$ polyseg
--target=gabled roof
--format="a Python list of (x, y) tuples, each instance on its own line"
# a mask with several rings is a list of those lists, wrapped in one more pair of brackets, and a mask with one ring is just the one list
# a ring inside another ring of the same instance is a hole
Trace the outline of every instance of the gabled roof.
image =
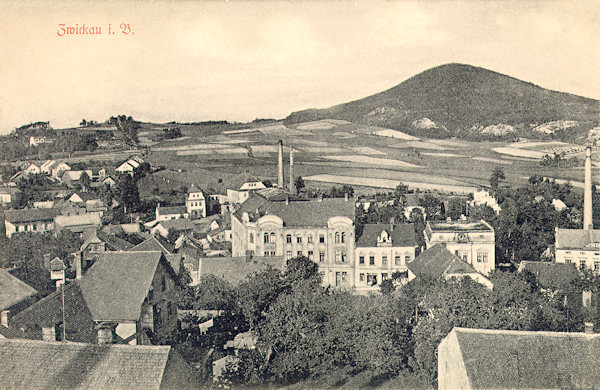
[(240, 283), (253, 273), (263, 270), (269, 266), (282, 270), (285, 268), (285, 261), (283, 257), (256, 257), (250, 261), (243, 257), (202, 257), (199, 261), (200, 276), (211, 274), (220, 277), (234, 285)]
[(410, 271), (417, 276), (428, 276), (436, 279), (451, 274), (467, 274), (478, 273), (473, 267), (456, 256), (447, 249), (445, 243), (439, 243), (429, 248), (420, 254), (412, 261), (406, 264)]
[(600, 359), (600, 334), (519, 331), (454, 328), (449, 335), (455, 334), (466, 373), (472, 388), (505, 388), (523, 389), (528, 388), (596, 388), (600, 382), (600, 370), (597, 363)]
[(156, 236), (152, 236), (139, 244), (128, 250), (131, 251), (159, 251), (165, 254), (172, 254), (175, 248), (165, 240), (160, 239)]
[(12, 275), (8, 272), (0, 268), (0, 311), (8, 309), (13, 306), (38, 293), (36, 290)]
[(149, 290), (160, 260), (163, 255), (160, 251), (144, 252), (137, 252), (127, 251), (125, 252), (106, 252), (100, 253), (94, 265), (76, 282), (80, 285), (81, 290), (94, 321), (138, 321), (141, 316), (141, 308)]
[(365, 224), (362, 231), (362, 234), (356, 238), (356, 247), (376, 247), (378, 238), (384, 230), (391, 236), (392, 246), (397, 247), (412, 247), (416, 246), (416, 238), (414, 228), (414, 224), (410, 223), (405, 224), (397, 224), (393, 226), (393, 230), (391, 229), (389, 224)]
[(64, 227), (70, 228), (73, 227), (86, 226), (90, 225), (95, 226), (99, 226), (102, 224), (101, 217), (96, 213), (88, 213), (90, 214), (67, 215), (60, 215), (55, 217), (55, 223), (57, 228)]
[[(177, 219), (162, 221), (158, 221), (155, 226), (160, 225), (166, 229), (167, 231), (171, 229), (175, 229), (177, 231), (183, 231), (196, 230), (197, 226), (190, 219), (184, 218)], [(162, 212), (162, 207), (161, 210)]]
[(326, 198), (321, 201), (314, 199), (289, 201), (289, 205), (284, 201), (270, 201), (261, 196), (253, 194), (242, 204), (240, 208), (235, 214), (241, 222), (243, 213), (247, 212), (252, 220), (256, 220), (265, 215), (276, 215), (282, 219), (284, 226), (326, 226), (329, 219), (336, 216), (342, 216), (347, 217), (354, 221), (355, 217), (355, 203), (352, 199), (347, 201), (342, 198)]
[(131, 249), (135, 246), (133, 244), (127, 241), (113, 235), (105, 233), (101, 231), (97, 231), (96, 236), (108, 246), (110, 250), (115, 251), (126, 251)]
[(578, 279), (579, 273), (574, 263), (569, 264), (563, 263), (540, 262), (530, 261), (522, 261), (519, 267), (519, 272), (527, 271), (533, 274), (536, 278), (538, 282), (543, 288), (550, 289), (560, 289), (571, 286), (574, 281)]
[(5, 218), (8, 222), (15, 223), (20, 223), (42, 221), (46, 221), (53, 220), (60, 212), (56, 209), (35, 209), (13, 210), (5, 210)]
[[(600, 251), (600, 229), (569, 229), (557, 228), (555, 235), (555, 241), (556, 249), (586, 249)], [(598, 243), (598, 246), (593, 245)]]
[[(98, 345), (68, 342), (54, 342), (35, 340), (0, 340), (0, 382), (3, 388), (12, 389), (48, 389), (52, 388), (65, 389), (83, 388), (88, 389), (157, 389), (171, 386), (167, 383), (172, 375), (181, 374), (182, 388), (188, 388), (192, 385), (189, 376), (194, 370), (169, 346)], [(176, 368), (170, 363), (176, 358)], [(174, 367), (176, 372), (168, 373)]]
[(185, 214), (187, 213), (187, 209), (185, 205), (179, 205), (177, 206), (161, 206), (157, 208), (159, 215), (176, 215)]
[(194, 184), (191, 184), (191, 185), (188, 190), (188, 193), (203, 193), (203, 191), (198, 187)]

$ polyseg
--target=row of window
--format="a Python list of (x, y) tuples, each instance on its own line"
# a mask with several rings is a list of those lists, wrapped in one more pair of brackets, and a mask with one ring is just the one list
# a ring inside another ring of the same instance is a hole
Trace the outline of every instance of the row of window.
[[(271, 244), (276, 243), (276, 234), (273, 232), (265, 232), (263, 235), (263, 243), (267, 244)], [(345, 243), (347, 239), (345, 232), (336, 232), (334, 235), (334, 243)], [(286, 234), (286, 243), (290, 245), (293, 241), (293, 236), (290, 234)], [(325, 235), (321, 234), (318, 237), (318, 243), (325, 243)], [(254, 243), (254, 234), (250, 232), (249, 237), (249, 243)], [(313, 243), (313, 237), (310, 233), (307, 237), (307, 243)], [(295, 237), (297, 243), (302, 243), (303, 237), (299, 235)]]
[[(580, 270), (584, 270), (587, 268), (587, 264), (586, 260), (579, 260), (579, 268)], [(600, 271), (600, 261), (594, 261), (593, 266), (593, 270), (596, 271)], [(573, 260), (569, 259), (565, 259), (565, 263), (567, 264), (571, 264)]]
[[(401, 266), (406, 263), (410, 262), (412, 258), (410, 255), (405, 255), (404, 258), (404, 264), (402, 261), (402, 256), (397, 254), (394, 258), (394, 265), (397, 266)], [(388, 256), (384, 254), (381, 258), (381, 265), (383, 266), (387, 266), (388, 264)], [(369, 255), (369, 265), (375, 265), (375, 256), (371, 255), (370, 257)], [(364, 266), (365, 262), (365, 256), (359, 256), (359, 264)]]
[(52, 228), (52, 223), (46, 223), (48, 224), (41, 223), (40, 224), (24, 225), (18, 225), (17, 229), (15, 229), (19, 232), (30, 231), (38, 231), (51, 230)]
[[(337, 250), (335, 254), (335, 262), (343, 264), (347, 262), (347, 255), (346, 251)], [(325, 262), (325, 251), (319, 251), (319, 262)], [(311, 260), (315, 261), (314, 256), (314, 251), (310, 249), (307, 253), (307, 257)], [(293, 257), (293, 251), (286, 251), (286, 261)], [(297, 257), (303, 256), (303, 251), (300, 250), (295, 253)], [(264, 252), (267, 253), (269, 252)], [(271, 252), (274, 253), (276, 252)]]
[[(488, 261), (488, 253), (484, 252), (478, 252), (476, 255), (476, 259), (477, 263), (487, 263)], [(468, 259), (468, 255), (463, 253), (462, 254), (457, 250), (456, 249), (455, 254), (455, 255), (460, 258), (467, 263)]]
[(203, 206), (203, 202), (193, 201), (191, 203), (190, 201), (190, 206), (193, 207), (201, 207)]

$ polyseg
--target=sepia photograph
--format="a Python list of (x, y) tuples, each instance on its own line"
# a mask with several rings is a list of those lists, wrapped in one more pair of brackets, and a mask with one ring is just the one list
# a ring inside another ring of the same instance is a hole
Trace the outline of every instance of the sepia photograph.
[(0, 1), (0, 389), (372, 389), (600, 389), (600, 111), (600, 2), (593, 0), (372, 0), (124, 1)]

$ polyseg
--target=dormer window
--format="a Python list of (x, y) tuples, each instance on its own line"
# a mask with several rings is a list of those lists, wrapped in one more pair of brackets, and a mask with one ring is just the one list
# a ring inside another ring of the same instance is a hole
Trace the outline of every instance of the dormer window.
[(382, 243), (386, 243), (391, 241), (390, 240), (388, 232), (385, 230), (383, 230), (378, 238), (378, 242)]

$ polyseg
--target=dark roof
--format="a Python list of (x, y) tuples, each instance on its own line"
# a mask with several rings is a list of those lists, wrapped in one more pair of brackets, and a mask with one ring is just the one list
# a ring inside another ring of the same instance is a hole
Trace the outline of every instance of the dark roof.
[(177, 253), (179, 254), (165, 254), (165, 257), (171, 266), (173, 270), (176, 274), (179, 274), (180, 269), (182, 261), (183, 261), (182, 254)]
[(274, 215), (278, 216), (283, 220), (284, 226), (326, 226), (328, 219), (337, 216), (344, 216), (350, 218), (353, 222), (355, 218), (355, 201), (351, 199), (347, 201), (342, 198), (326, 198), (321, 201), (316, 199), (304, 200), (291, 200), (287, 205), (285, 201), (270, 201), (261, 196), (253, 194), (242, 204), (239, 210), (235, 213), (237, 218), (241, 221), (243, 213), (247, 212), (251, 220), (256, 220), (265, 215)]
[[(600, 246), (589, 245), (594, 243), (600, 244), (600, 230), (594, 229), (585, 230), (583, 229), (564, 229), (560, 228), (556, 230), (555, 237), (555, 241), (556, 249), (586, 249), (592, 250), (600, 252)], [(585, 248), (588, 244), (589, 248)]]
[(220, 277), (232, 284), (235, 285), (245, 280), (247, 276), (271, 266), (277, 269), (283, 270), (285, 266), (285, 261), (283, 257), (256, 257), (249, 261), (244, 257), (204, 257), (199, 259), (200, 276), (210, 274)]
[(59, 211), (53, 208), (41, 208), (39, 209), (8, 210), (4, 212), (6, 220), (12, 223), (20, 223), (27, 222), (44, 221), (53, 220), (55, 216), (59, 215)]
[(179, 218), (175, 219), (163, 221), (159, 221), (156, 225), (161, 225), (168, 231), (173, 228), (175, 231), (185, 231), (196, 230), (197, 225), (192, 222), (192, 220), (185, 218)]
[(8, 309), (13, 306), (38, 293), (36, 290), (12, 275), (8, 272), (0, 268), (0, 311)]
[(95, 263), (78, 282), (85, 300), (94, 320), (99, 321), (109, 320), (114, 321), (136, 321), (140, 319), (142, 304), (148, 293), (162, 255), (160, 251), (144, 252), (137, 252), (128, 251), (124, 252), (106, 252), (100, 253)]
[[(181, 373), (182, 388), (193, 386), (189, 379), (190, 371), (194, 371), (190, 366), (183, 362), (181, 357), (169, 346), (92, 345), (81, 343), (72, 343), (26, 340), (0, 340), (0, 382), (3, 388), (16, 389), (84, 388), (89, 389), (156, 389), (168, 387), (166, 381), (173, 380), (172, 375)], [(174, 368), (176, 372), (170, 372)]]
[(488, 224), (482, 220), (478, 221), (471, 222), (465, 221), (453, 221), (449, 222), (443, 221), (428, 221), (427, 224), (433, 231), (479, 231), (491, 231), (494, 229)]
[(134, 246), (133, 244), (127, 241), (113, 235), (105, 233), (101, 231), (97, 231), (96, 236), (108, 246), (110, 250), (117, 251), (124, 251), (132, 249)]
[(434, 278), (440, 278), (448, 274), (461, 274), (478, 273), (468, 264), (456, 256), (447, 249), (445, 243), (440, 243), (431, 247), (424, 251), (412, 261), (406, 264), (410, 271), (417, 276), (426, 276)]
[(187, 213), (187, 210), (185, 205), (180, 205), (176, 206), (162, 206), (158, 207), (159, 215), (168, 215), (179, 214), (183, 214)]
[(527, 271), (532, 273), (543, 288), (551, 289), (560, 289), (571, 286), (574, 281), (578, 279), (579, 273), (574, 264), (544, 262), (522, 261), (519, 267), (519, 272)]
[(414, 228), (414, 224), (409, 223), (407, 224), (397, 224), (393, 226), (393, 230), (391, 230), (389, 224), (365, 224), (362, 230), (362, 234), (356, 240), (357, 247), (376, 247), (378, 238), (384, 229), (391, 236), (392, 242), (392, 246), (397, 247), (414, 247), (416, 244), (416, 240)]
[(166, 240), (156, 236), (152, 236), (139, 244), (128, 250), (131, 251), (160, 251), (164, 254), (172, 254), (174, 251), (174, 246)]
[(452, 332), (456, 334), (465, 369), (472, 388), (596, 388), (600, 382), (600, 372), (597, 363), (600, 359), (600, 334), (493, 330), (454, 328)]

